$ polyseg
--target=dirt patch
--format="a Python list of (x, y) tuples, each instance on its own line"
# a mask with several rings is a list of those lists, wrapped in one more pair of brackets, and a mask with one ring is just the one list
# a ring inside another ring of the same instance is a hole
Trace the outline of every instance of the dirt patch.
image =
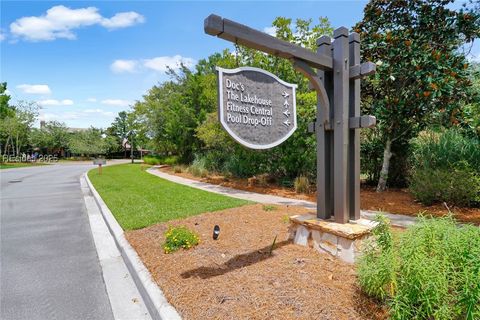
[[(386, 311), (380, 306), (360, 292), (356, 284), (356, 275), (354, 266), (317, 252), (313, 249), (295, 245), (286, 240), (288, 235), (288, 226), (286, 216), (306, 212), (304, 208), (278, 206), (272, 211), (264, 211), (262, 205), (257, 204), (212, 213), (208, 213), (181, 220), (155, 225), (144, 229), (126, 232), (126, 237), (138, 253), (171, 304), (177, 309), (184, 319), (386, 319)], [(187, 251), (181, 250), (172, 254), (165, 254), (162, 248), (164, 233), (170, 225), (183, 225), (199, 234), (201, 243), (196, 247)], [(215, 242), (212, 238), (214, 225), (220, 225), (220, 237)], [(274, 251), (270, 255), (270, 248), (276, 235), (277, 239)]]
[[(390, 189), (381, 193), (377, 193), (373, 187), (362, 186), (361, 191), (361, 209), (366, 210), (384, 211), (391, 213), (416, 216), (420, 213), (436, 216), (443, 216), (448, 214), (448, 210), (441, 204), (426, 206), (416, 201), (407, 189)], [(232, 178), (226, 178), (220, 175), (211, 175), (205, 178), (196, 177), (187, 172), (176, 173), (169, 167), (161, 168), (161, 171), (172, 174), (199, 181), (206, 182), (236, 189), (291, 198), (316, 202), (316, 197), (315, 193), (305, 194), (298, 194), (291, 188), (286, 188), (271, 184), (264, 186), (249, 185), (248, 179)], [(458, 208), (454, 207), (449, 209), (451, 209), (455, 217), (460, 221), (480, 225), (480, 208)]]

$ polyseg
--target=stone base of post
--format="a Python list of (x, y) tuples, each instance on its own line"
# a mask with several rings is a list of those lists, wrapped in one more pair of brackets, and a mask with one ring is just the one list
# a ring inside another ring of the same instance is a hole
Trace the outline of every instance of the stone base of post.
[(290, 224), (289, 228), (290, 234), (289, 238), (296, 244), (315, 248), (319, 253), (329, 254), (349, 263), (354, 263), (360, 254), (363, 242), (370, 236), (373, 229), (378, 223), (367, 219), (360, 219), (346, 223), (336, 223), (333, 219), (329, 220), (318, 219), (315, 214), (303, 214), (290, 217)]

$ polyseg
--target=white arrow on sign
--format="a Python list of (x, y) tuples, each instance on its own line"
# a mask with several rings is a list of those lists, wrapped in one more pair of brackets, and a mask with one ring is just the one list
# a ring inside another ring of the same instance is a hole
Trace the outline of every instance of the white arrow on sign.
[(290, 114), (289, 110), (287, 110), (282, 113), (287, 117), (289, 117), (291, 113)]
[(284, 107), (287, 108), (289, 105), (288, 101), (285, 101), (284, 103)]
[(289, 95), (285, 90), (282, 94), (283, 97), (285, 98), (289, 97)]
[(291, 124), (289, 120), (288, 119), (284, 122), (283, 123), (284, 125), (288, 127), (289, 125), (290, 127), (290, 123)]

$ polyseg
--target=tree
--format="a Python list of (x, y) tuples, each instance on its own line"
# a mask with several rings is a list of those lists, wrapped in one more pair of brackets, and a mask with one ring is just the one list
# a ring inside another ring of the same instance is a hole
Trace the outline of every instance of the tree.
[(32, 146), (38, 147), (46, 150), (49, 154), (61, 152), (63, 150), (67, 149), (70, 135), (65, 124), (57, 121), (50, 121), (45, 123), (45, 124), (42, 128), (33, 130), (30, 136), (30, 142)]
[(451, 7), (453, 0), (371, 0), (365, 8), (363, 20), (356, 25), (354, 30), (362, 36), (363, 59), (377, 62), (377, 72), (375, 76), (365, 80), (362, 90), (364, 113), (376, 115), (378, 122), (378, 127), (384, 147), (383, 160), (377, 191), (382, 191), (386, 189), (392, 151), (396, 146), (404, 144), (426, 126), (436, 112), (447, 114), (453, 123), (457, 121), (455, 117), (463, 103), (474, 99), (469, 78), (468, 61), (459, 49), (466, 43), (470, 43), (480, 36), (480, 13), (473, 7), (466, 6), (457, 11)]
[(116, 137), (119, 145), (121, 146), (124, 152), (124, 157), (127, 158), (126, 151), (126, 142), (128, 137), (128, 133), (130, 130), (128, 120), (128, 115), (126, 111), (121, 111), (115, 119), (107, 130), (108, 134)]
[(0, 128), (3, 150), (0, 151), (6, 154), (11, 154), (18, 156), (23, 148), (24, 148), (28, 145), (29, 135), (34, 122), (38, 114), (38, 106), (34, 103), (30, 102), (20, 101), (15, 108), (8, 111), (8, 115), (0, 119)]
[(103, 136), (102, 130), (92, 127), (86, 130), (75, 132), (71, 137), (69, 143), (69, 148), (72, 153), (80, 155), (92, 156), (96, 156), (101, 155), (106, 153), (109, 147), (108, 142)]
[(15, 111), (15, 107), (10, 105), (9, 102), (11, 98), (6, 92), (7, 90), (7, 84), (8, 83), (4, 82), (0, 84), (0, 119), (3, 119), (8, 116), (13, 116), (13, 115)]

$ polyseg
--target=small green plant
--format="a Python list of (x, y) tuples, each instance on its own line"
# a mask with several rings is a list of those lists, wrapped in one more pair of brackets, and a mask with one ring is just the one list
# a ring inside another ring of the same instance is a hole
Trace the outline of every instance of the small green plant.
[(305, 176), (300, 176), (294, 179), (294, 187), (296, 192), (299, 193), (308, 193), (310, 190), (310, 183), (309, 179)]
[(288, 224), (290, 221), (290, 219), (289, 215), (286, 215), (282, 216), (282, 222), (286, 224)]
[(193, 175), (197, 177), (201, 177), (203, 178), (207, 177), (209, 173), (206, 167), (206, 162), (205, 158), (197, 157), (195, 159), (188, 169), (189, 172)]
[(395, 284), (395, 273), (394, 266), (395, 264), (393, 252), (393, 239), (388, 219), (381, 215), (377, 215), (375, 219), (378, 224), (372, 231), (373, 237), (365, 243), (362, 255), (358, 262), (358, 267), (359, 281), (362, 288), (369, 295), (380, 299), (384, 299), (388, 296), (393, 293)]
[(199, 241), (200, 241), (198, 235), (183, 226), (178, 227), (174, 227), (170, 226), (165, 234), (164, 252), (168, 254), (176, 251), (181, 248), (187, 250), (194, 246), (198, 245)]
[(174, 173), (182, 173), (185, 169), (186, 168), (182, 165), (177, 165), (173, 166), (173, 169)]
[(277, 235), (276, 235), (273, 241), (269, 251), (269, 255), (272, 255), (273, 251), (275, 248), (276, 241), (277, 239)]
[(257, 175), (257, 180), (256, 182), (258, 186), (263, 187), (264, 187), (268, 186), (269, 175), (264, 173), (264, 174)]
[(263, 210), (269, 212), (267, 211), (272, 211), (277, 210), (277, 207), (273, 205), (263, 205)]
[(480, 319), (480, 230), (477, 226), (466, 225), (458, 226), (452, 216), (443, 218), (428, 219), (422, 216), (419, 222), (400, 235), (398, 240), (393, 241), (390, 231), (381, 222), (374, 233), (376, 241), (365, 246), (358, 265), (359, 282), (363, 290), (368, 294), (384, 301), (389, 305), (391, 319)]

